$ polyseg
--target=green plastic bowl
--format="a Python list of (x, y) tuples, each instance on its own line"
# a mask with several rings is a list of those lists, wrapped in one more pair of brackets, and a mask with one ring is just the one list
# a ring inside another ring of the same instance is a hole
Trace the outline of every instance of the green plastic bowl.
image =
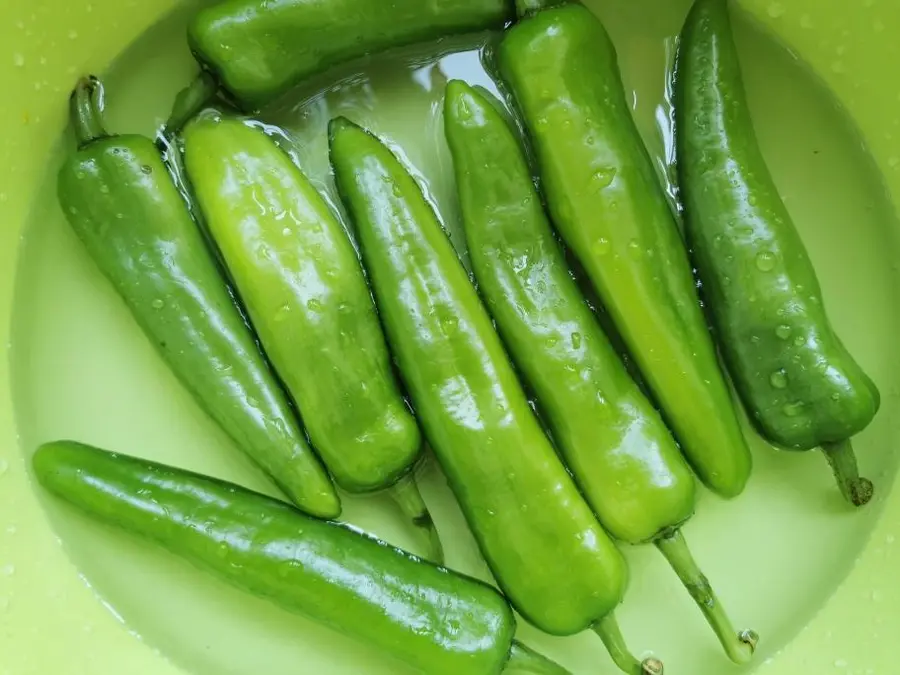
[[(217, 583), (170, 556), (73, 514), (41, 495), (30, 478), (26, 461), (38, 442), (62, 435), (216, 474), (263, 490), (269, 487), (228, 445), (170, 378), (64, 228), (41, 229), (40, 220), (54, 209), (52, 183), (66, 120), (67, 91), (82, 72), (102, 73), (149, 28), (179, 8), (176, 0), (5, 0), (0, 11), (0, 129), (0, 313), (9, 354), (0, 369), (0, 675), (140, 675), (282, 673), (397, 675), (402, 669), (380, 655)], [(757, 470), (745, 497), (727, 504), (705, 493), (686, 534), (738, 626), (757, 628), (763, 637), (755, 664), (743, 670), (728, 663), (685, 593), (651, 548), (628, 550), (634, 578), (620, 620), (636, 653), (652, 650), (666, 661), (669, 675), (717, 675), (723, 673), (896, 675), (900, 671), (893, 642), (900, 629), (900, 494), (892, 490), (900, 445), (900, 371), (895, 342), (900, 333), (897, 204), (900, 199), (900, 84), (897, 79), (900, 3), (893, 0), (744, 0), (741, 4), (763, 33), (744, 20), (738, 33), (743, 53), (761, 55), (744, 66), (761, 140), (818, 267), (832, 318), (849, 346), (877, 380), (885, 399), (879, 418), (856, 442), (864, 471), (877, 482), (878, 499), (857, 514), (842, 506), (822, 458), (780, 453), (754, 438)], [(688, 6), (687, 0), (591, 0), (610, 28), (624, 56), (626, 82), (641, 96), (647, 75), (630, 71), (628, 55), (658, 49)], [(444, 537), (451, 565), (475, 574), (487, 573), (434, 463), (423, 467), (423, 486)], [(581, 674), (615, 672), (595, 637), (553, 639), (523, 625), (521, 637)], [(383, 502), (348, 499), (348, 517), (400, 545), (416, 546)], [(172, 95), (190, 76), (185, 53), (176, 58), (147, 51), (156, 64), (160, 90)], [(407, 143), (418, 112), (397, 107), (397, 119), (378, 131), (402, 144), (414, 162), (431, 151)], [(151, 127), (156, 115), (142, 111), (140, 92), (119, 76), (121, 116)], [(646, 133), (662, 110), (651, 110), (638, 123)], [(663, 151), (666, 141), (649, 131), (648, 142)], [(438, 190), (436, 200), (446, 206), (450, 197)], [(105, 349), (120, 337), (128, 346)]]

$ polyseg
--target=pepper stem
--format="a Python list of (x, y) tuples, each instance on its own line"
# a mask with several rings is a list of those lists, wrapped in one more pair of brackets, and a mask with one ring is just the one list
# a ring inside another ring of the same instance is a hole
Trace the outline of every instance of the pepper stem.
[(831, 467), (839, 487), (845, 499), (857, 507), (865, 506), (872, 499), (874, 492), (874, 487), (871, 481), (859, 475), (857, 460), (850, 439), (835, 443), (822, 444), (822, 449)]
[(218, 89), (218, 84), (212, 75), (204, 71), (189, 85), (177, 94), (170, 116), (163, 130), (162, 134), (165, 139), (170, 139), (180, 132), (185, 125), (214, 97)]
[(562, 4), (563, 0), (515, 0), (518, 19), (522, 19), (537, 13), (552, 6)]
[(538, 675), (571, 675), (570, 671), (564, 668), (555, 662), (528, 647), (517, 640), (513, 640), (508, 661), (502, 671), (503, 675), (511, 671), (531, 673)]
[(80, 148), (109, 135), (104, 127), (100, 103), (103, 93), (102, 83), (96, 77), (87, 76), (79, 79), (70, 97), (70, 115), (77, 142)]
[(656, 545), (666, 558), (712, 627), (729, 658), (737, 664), (745, 664), (750, 662), (759, 639), (754, 631), (748, 630), (737, 633), (709, 582), (696, 563), (680, 530), (675, 530), (655, 540)]
[(592, 629), (602, 640), (614, 662), (621, 671), (630, 675), (662, 675), (664, 671), (662, 662), (654, 658), (647, 658), (642, 662), (632, 655), (628, 648), (614, 615), (611, 613), (593, 625)]
[(398, 505), (401, 510), (426, 537), (429, 543), (427, 558), (430, 561), (440, 565), (444, 563), (444, 556), (443, 547), (431, 515), (422, 497), (414, 476), (410, 473), (401, 479), (388, 490), (389, 494)]

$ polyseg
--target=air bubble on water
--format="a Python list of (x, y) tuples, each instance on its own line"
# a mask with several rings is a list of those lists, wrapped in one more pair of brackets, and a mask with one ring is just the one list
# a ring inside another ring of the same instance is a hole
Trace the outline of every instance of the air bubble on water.
[(777, 389), (783, 389), (787, 387), (788, 382), (787, 375), (783, 368), (771, 374), (769, 379), (772, 386)]
[(775, 332), (778, 338), (783, 340), (787, 340), (792, 334), (792, 330), (790, 326), (785, 324), (782, 324), (777, 327)]
[(164, 300), (157, 298), (157, 299), (152, 300), (151, 305), (153, 308), (158, 310), (164, 308), (165, 304)]
[(780, 2), (774, 2), (769, 5), (767, 12), (769, 16), (774, 19), (780, 18), (785, 14), (786, 10), (785, 6)]
[(24, 67), (25, 63), (25, 57), (21, 53), (17, 53), (13, 55), (13, 62), (14, 66), (19, 68)]
[(767, 251), (759, 253), (756, 257), (756, 265), (759, 270), (764, 272), (768, 272), (773, 270), (776, 264), (776, 259), (774, 253)]

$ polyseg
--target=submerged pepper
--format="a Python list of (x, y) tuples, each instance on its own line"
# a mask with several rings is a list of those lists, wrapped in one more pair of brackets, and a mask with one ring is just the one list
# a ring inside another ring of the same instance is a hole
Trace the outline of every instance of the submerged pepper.
[(330, 125), (331, 156), (339, 191), (356, 228), (364, 260), (393, 353), (423, 428), (486, 559), (505, 594), (528, 621), (551, 635), (570, 635), (592, 628), (602, 637), (618, 667), (631, 675), (661, 672), (661, 664), (653, 658), (641, 663), (629, 653), (612, 613), (623, 597), (627, 581), (627, 564), (578, 491), (539, 424), (476, 291), (435, 214), (410, 173), (383, 143), (366, 131), (342, 117)]
[(198, 11), (189, 27), (189, 42), (197, 59), (217, 75), (223, 85), (244, 107), (255, 108), (273, 99), (305, 78), (352, 59), (391, 48), (440, 38), (449, 35), (501, 27), (514, 16), (511, 0), (286, 0), (226, 0)]
[(83, 79), (72, 96), (72, 121), (79, 149), (67, 159), (59, 174), (58, 196), (64, 215), (102, 273), (106, 276), (173, 373), (219, 426), (262, 468), (300, 508), (319, 517), (335, 518), (341, 513), (340, 502), (327, 473), (307, 443), (287, 399), (261, 353), (203, 237), (163, 163), (160, 152), (150, 139), (137, 135), (114, 136), (105, 132), (98, 104), (100, 83), (94, 79)]
[(520, 0), (521, 21), (507, 32), (497, 51), (501, 73), (519, 108), (532, 143), (552, 220), (568, 246), (584, 268), (611, 319), (692, 466), (704, 483), (723, 497), (735, 497), (743, 491), (751, 471), (751, 456), (700, 305), (687, 252), (649, 155), (636, 128), (618, 70), (616, 52), (601, 22), (578, 2), (542, 10), (553, 0)]
[(754, 132), (725, 0), (699, 0), (691, 11), (681, 36), (676, 75), (676, 132), (679, 179), (685, 210), (686, 232), (692, 248), (724, 354), (739, 393), (759, 430), (768, 440), (787, 449), (803, 451), (821, 447), (830, 463), (844, 497), (858, 507), (870, 501), (874, 490), (870, 481), (860, 477), (850, 439), (868, 426), (880, 408), (880, 393), (836, 335), (827, 317), (815, 269), (769, 171)]
[(619, 540), (632, 544), (652, 542), (664, 553), (711, 624), (730, 658), (739, 663), (749, 662), (758, 639), (752, 631), (736, 632), (708, 581), (694, 562), (680, 529), (695, 511), (696, 482), (667, 427), (630, 375), (582, 296), (546, 217), (523, 150), (512, 128), (496, 108), (500, 104), (458, 80), (447, 86), (444, 115), (446, 133), (454, 163), (468, 249), (480, 291), (521, 374), (535, 394), (542, 413), (565, 460), (585, 496), (607, 530)]
[(495, 589), (481, 582), (419, 560), (344, 525), (311, 518), (285, 504), (234, 485), (137, 458), (114, 454), (68, 440), (40, 446), (33, 458), (34, 471), (42, 487), (94, 518), (152, 541), (231, 584), (381, 650), (426, 675), (500, 675), (509, 671), (549, 675), (568, 675), (568, 671), (515, 640), (516, 620), (507, 602)]
[(436, 530), (411, 473), (420, 455), (422, 441), (418, 425), (399, 390), (384, 337), (356, 250), (337, 216), (289, 156), (263, 130), (242, 121), (212, 113), (190, 123), (183, 132), (183, 149), (188, 179), (209, 232), (223, 258), (269, 359), (294, 399), (313, 446), (331, 472), (339, 486), (355, 494), (387, 489), (411, 520), (430, 540), (429, 558), (439, 563), (443, 556)]

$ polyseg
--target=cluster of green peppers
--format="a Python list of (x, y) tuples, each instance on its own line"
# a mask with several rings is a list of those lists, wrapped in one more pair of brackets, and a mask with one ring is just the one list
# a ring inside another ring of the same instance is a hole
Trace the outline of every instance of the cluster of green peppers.
[[(161, 148), (142, 136), (111, 136), (103, 129), (99, 81), (85, 78), (72, 95), (72, 119), (79, 148), (61, 170), (58, 198), (71, 225), (170, 367), (208, 413), (280, 486), (295, 508), (222, 482), (71, 442), (45, 444), (33, 457), (37, 477), (46, 488), (96, 517), (143, 535), (246, 589), (382, 648), (423, 673), (495, 675), (512, 670), (558, 675), (567, 671), (514, 640), (514, 608), (530, 623), (555, 636), (595, 630), (623, 673), (661, 674), (661, 662), (632, 656), (613, 616), (627, 587), (628, 569), (614, 541), (656, 544), (692, 595), (733, 662), (747, 663), (759, 639), (753, 631), (736, 631), (688, 549), (680, 529), (695, 511), (696, 478), (726, 499), (744, 491), (752, 461), (699, 299), (691, 264), (697, 266), (726, 365), (760, 432), (773, 443), (796, 451), (822, 447), (848, 500), (859, 506), (871, 499), (872, 484), (859, 476), (850, 441), (878, 412), (879, 394), (830, 328), (812, 264), (766, 169), (747, 111), (726, 0), (696, 0), (682, 35), (676, 72), (678, 169), (690, 256), (625, 101), (613, 45), (598, 19), (576, 2), (480, 0), (366, 2), (362, 0), (230, 0), (200, 12), (190, 29), (191, 48), (210, 72), (180, 96), (167, 131), (176, 135), (200, 225), (170, 176)], [(345, 118), (332, 120), (328, 136), (336, 185), (359, 242), (359, 255), (343, 225), (290, 157), (260, 128), (221, 111), (199, 112), (219, 85), (246, 110), (271, 100), (298, 81), (335, 64), (393, 46), (510, 23), (494, 54), (502, 83), (533, 145), (532, 167), (500, 102), (460, 81), (448, 84), (443, 115), (478, 292), (408, 168), (378, 138)], [(340, 526), (339, 487), (355, 494), (386, 490), (429, 540), (428, 559), (442, 563), (442, 544), (412, 475), (425, 439), (436, 455), (503, 593)], [(647, 386), (636, 384), (574, 281), (557, 235), (580, 263)], [(534, 414), (522, 385), (534, 393), (553, 443)]]

